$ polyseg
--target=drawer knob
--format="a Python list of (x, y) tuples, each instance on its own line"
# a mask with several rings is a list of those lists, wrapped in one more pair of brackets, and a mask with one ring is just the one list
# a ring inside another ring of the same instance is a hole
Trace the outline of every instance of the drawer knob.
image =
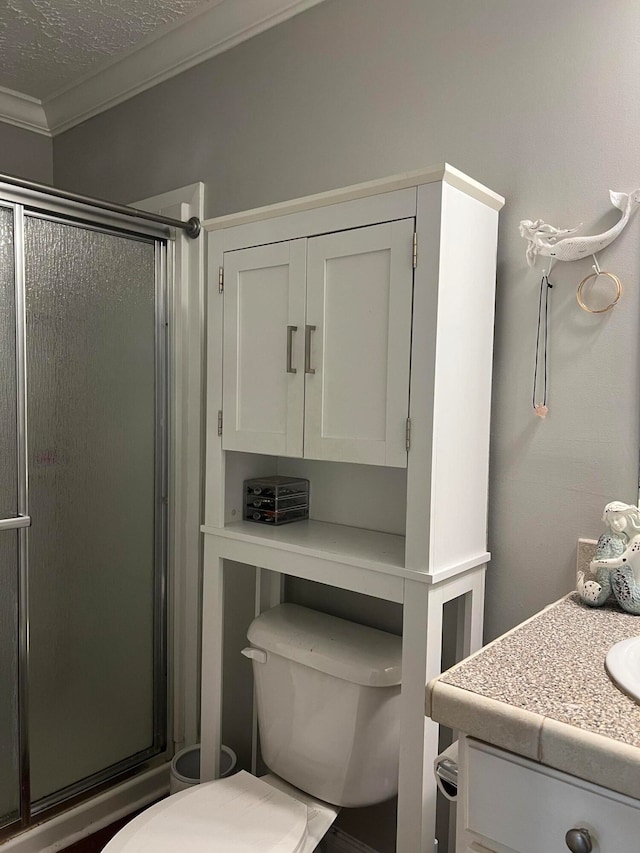
[(567, 831), (565, 838), (566, 844), (571, 853), (592, 853), (593, 847), (590, 834), (588, 830), (583, 828), (574, 828)]

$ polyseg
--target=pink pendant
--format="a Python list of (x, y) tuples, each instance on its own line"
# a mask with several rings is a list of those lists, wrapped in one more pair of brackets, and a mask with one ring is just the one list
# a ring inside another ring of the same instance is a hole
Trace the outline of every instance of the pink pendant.
[(544, 404), (537, 404), (534, 409), (536, 415), (541, 418), (545, 419), (548, 412), (548, 407)]

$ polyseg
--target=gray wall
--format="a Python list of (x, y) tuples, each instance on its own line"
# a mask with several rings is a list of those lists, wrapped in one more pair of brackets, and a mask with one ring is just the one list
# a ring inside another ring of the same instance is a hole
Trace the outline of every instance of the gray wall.
[[(564, 228), (584, 221), (586, 233), (602, 230), (618, 219), (607, 198), (609, 188), (630, 191), (640, 186), (640, 57), (636, 0), (537, 0), (330, 0), (70, 131), (54, 140), (54, 176), (58, 186), (128, 202), (202, 179), (208, 186), (207, 215), (218, 215), (407, 170), (448, 161), (507, 197), (500, 228), (490, 493), (490, 547), (493, 553), (487, 584), (486, 637), (490, 639), (573, 588), (576, 537), (600, 535), (602, 506), (611, 499), (636, 501), (639, 428), (638, 331), (640, 220), (634, 220), (616, 244), (601, 255), (602, 266), (618, 274), (626, 287), (622, 303), (611, 313), (597, 318), (580, 311), (575, 298), (576, 285), (590, 270), (588, 261), (556, 267), (551, 296), (549, 362), (549, 417), (543, 422), (533, 415), (531, 402), (539, 275), (526, 267), (518, 220), (539, 217)], [(372, 612), (372, 621), (395, 623), (398, 614)], [(313, 588), (295, 585), (292, 594), (313, 601)], [(322, 606), (339, 610), (341, 601), (323, 594)]]
[(128, 202), (201, 179), (208, 184), (208, 216), (226, 213), (447, 160), (506, 196), (500, 231), (492, 438), (490, 545), (493, 555), (487, 585), (487, 638), (501, 632), (572, 588), (576, 537), (599, 535), (602, 506), (611, 499), (635, 500), (638, 451), (638, 265), (640, 222), (636, 220), (600, 260), (621, 277), (626, 287), (622, 304), (602, 318), (587, 315), (576, 306), (575, 287), (590, 270), (588, 261), (559, 266), (553, 277), (549, 357), (549, 416), (544, 423), (532, 415), (531, 396), (539, 274), (526, 268), (518, 220), (539, 217), (564, 228), (582, 221), (592, 234), (617, 220), (608, 200), (608, 188), (630, 191), (640, 185), (640, 65), (636, 0), (564, 0), (540, 0), (533, 6), (525, 0), (328, 0), (303, 14), (71, 130), (54, 140), (54, 176), (60, 186)]
[(531, 395), (539, 274), (527, 269), (518, 220), (539, 217), (564, 228), (584, 220), (586, 233), (605, 229), (617, 219), (608, 199), (609, 188), (630, 191), (640, 185), (640, 53), (637, 41), (637, 4), (631, 0), (538, 1), (533, 8), (527, 0), (328, 0), (307, 12), (71, 130), (54, 140), (54, 176), (58, 186), (128, 202), (202, 179), (208, 186), (207, 215), (227, 213), (447, 160), (507, 197), (500, 230), (492, 441), (490, 543), (493, 554), (487, 586), (487, 638), (500, 633), (572, 588), (576, 537), (600, 535), (602, 506), (611, 499), (635, 500), (638, 451), (638, 279), (640, 236), (638, 220), (601, 257), (604, 267), (618, 273), (625, 285), (624, 302), (610, 314), (595, 318), (578, 309), (575, 286), (590, 270), (588, 261), (559, 266), (553, 277), (549, 357), (549, 417), (543, 422), (531, 413)]
[(53, 147), (51, 138), (40, 134), (34, 133), (0, 121), (0, 173), (17, 176), (39, 182), (51, 184), (53, 179)]

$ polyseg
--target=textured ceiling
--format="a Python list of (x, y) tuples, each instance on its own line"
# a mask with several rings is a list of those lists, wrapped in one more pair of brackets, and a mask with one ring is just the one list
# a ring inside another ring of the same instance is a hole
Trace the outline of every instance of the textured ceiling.
[(0, 86), (43, 100), (58, 90), (75, 83), (88, 74), (167, 30), (180, 19), (200, 9), (215, 5), (218, 0), (0, 0)]

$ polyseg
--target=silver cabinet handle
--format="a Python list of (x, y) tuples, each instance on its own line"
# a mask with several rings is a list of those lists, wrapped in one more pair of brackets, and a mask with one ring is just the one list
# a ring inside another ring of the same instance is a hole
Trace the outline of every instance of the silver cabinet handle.
[(305, 325), (305, 373), (310, 374), (315, 374), (315, 369), (311, 367), (311, 333), (316, 330), (316, 325)]
[(296, 332), (298, 327), (294, 325), (288, 325), (287, 328), (286, 372), (294, 374), (298, 372), (292, 365), (292, 349), (293, 333)]
[(567, 831), (565, 838), (566, 844), (571, 853), (592, 853), (593, 846), (590, 834), (588, 830), (583, 828), (574, 828)]

